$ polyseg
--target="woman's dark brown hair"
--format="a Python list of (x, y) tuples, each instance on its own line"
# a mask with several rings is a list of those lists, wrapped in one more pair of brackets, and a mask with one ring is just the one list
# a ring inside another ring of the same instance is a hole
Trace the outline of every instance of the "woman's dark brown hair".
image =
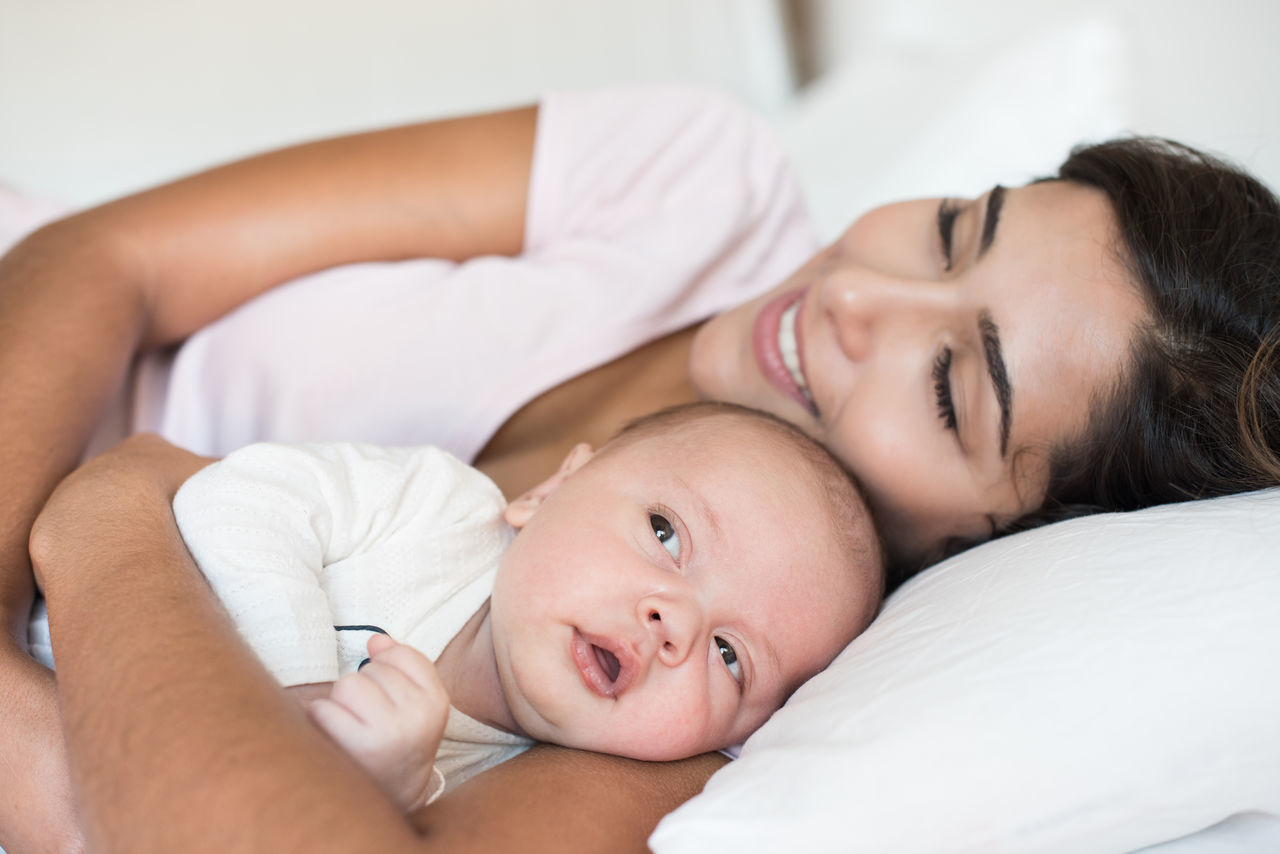
[[(1099, 189), (1109, 198), (1118, 223), (1120, 255), (1144, 296), (1151, 319), (1136, 337), (1120, 383), (1095, 403), (1085, 436), (1051, 452), (1047, 497), (1042, 508), (1011, 525), (1004, 533), (1076, 516), (1228, 494), (1280, 484), (1280, 203), (1271, 191), (1239, 168), (1178, 143), (1155, 138), (1131, 138), (1075, 148), (1054, 178)], [(971, 543), (953, 542), (947, 550), (950, 554)]]

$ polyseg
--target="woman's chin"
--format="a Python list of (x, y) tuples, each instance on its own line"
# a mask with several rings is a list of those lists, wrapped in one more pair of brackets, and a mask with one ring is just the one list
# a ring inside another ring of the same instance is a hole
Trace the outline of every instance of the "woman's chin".
[(746, 304), (711, 318), (697, 330), (691, 346), (689, 360), (689, 379), (696, 395), (701, 399), (752, 405), (748, 370), (753, 366), (751, 346), (751, 320), (754, 315)]

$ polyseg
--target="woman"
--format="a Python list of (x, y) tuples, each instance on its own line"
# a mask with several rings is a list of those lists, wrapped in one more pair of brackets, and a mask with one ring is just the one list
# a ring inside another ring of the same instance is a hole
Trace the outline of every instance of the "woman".
[[(1198, 156), (1160, 143), (1123, 143), (1081, 151), (1064, 164), (1058, 179), (963, 200), (906, 202), (867, 213), (831, 246), (817, 252), (783, 161), (756, 123), (712, 96), (664, 91), (565, 96), (528, 109), (319, 143), (243, 162), (76, 216), (38, 232), (2, 261), (3, 464), (6, 474), (3, 599), (16, 633), (24, 626), (32, 590), (22, 550), (31, 521), (61, 475), (72, 466), (138, 352), (174, 345), (281, 281), (347, 263), (427, 257), (473, 262), (443, 272), (450, 287), (429, 293), (446, 349), (382, 349), (407, 333), (365, 323), (363, 309), (386, 291), (327, 279), (278, 291), (191, 339), (161, 381), (159, 427), (206, 452), (245, 439), (236, 425), (253, 424), (254, 438), (359, 438), (394, 441), (454, 439), (510, 496), (538, 478), (577, 440), (599, 441), (625, 419), (701, 395), (778, 413), (827, 443), (862, 482), (902, 576), (960, 544), (1055, 516), (1247, 489), (1280, 480), (1276, 357), (1280, 207), (1257, 182)], [(420, 839), (288, 709), (227, 633), (173, 534), (165, 501), (196, 460), (144, 442), (89, 467), (51, 502), (32, 545), (51, 609), (67, 733), (89, 830), (131, 851), (255, 843), (264, 849), (465, 844), (481, 847), (638, 849), (658, 816), (699, 789), (720, 759), (653, 767), (544, 748), (485, 775), (420, 817)], [(5, 785), (0, 842), (20, 851), (74, 835), (51, 679), (10, 644), (3, 659), (5, 751), (15, 766), (45, 770)], [(455, 372), (476, 399), (503, 377), (501, 403), (465, 415), (440, 384)], [(254, 349), (319, 316), (337, 315), (315, 341)], [(401, 314), (416, 288), (397, 284), (378, 317)], [(340, 401), (300, 424), (290, 418), (318, 397)], [(186, 389), (213, 399), (207, 410), (173, 403)], [(294, 384), (319, 374), (323, 390), (287, 397)], [(144, 620), (165, 649), (123, 629)], [(461, 312), (479, 302), (483, 321), (508, 318), (491, 330)], [(300, 364), (251, 387), (293, 353)], [(406, 401), (432, 401), (432, 409), (382, 409)], [(487, 346), (465, 349), (483, 331)]]

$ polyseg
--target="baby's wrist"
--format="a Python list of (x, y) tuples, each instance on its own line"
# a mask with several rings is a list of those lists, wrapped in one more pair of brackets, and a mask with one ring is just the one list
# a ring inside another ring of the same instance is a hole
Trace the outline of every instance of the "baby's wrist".
[(446, 779), (438, 767), (433, 764), (424, 786), (420, 794), (405, 806), (405, 810), (410, 813), (427, 806), (434, 802), (444, 792), (446, 785)]

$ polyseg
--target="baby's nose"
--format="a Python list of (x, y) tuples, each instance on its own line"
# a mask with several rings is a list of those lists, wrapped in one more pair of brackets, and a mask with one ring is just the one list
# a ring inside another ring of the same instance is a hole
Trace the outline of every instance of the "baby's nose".
[(664, 664), (671, 667), (677, 666), (685, 661), (696, 644), (700, 623), (700, 611), (691, 599), (677, 596), (655, 595), (646, 598), (641, 604), (641, 617), (654, 644), (657, 658)]

